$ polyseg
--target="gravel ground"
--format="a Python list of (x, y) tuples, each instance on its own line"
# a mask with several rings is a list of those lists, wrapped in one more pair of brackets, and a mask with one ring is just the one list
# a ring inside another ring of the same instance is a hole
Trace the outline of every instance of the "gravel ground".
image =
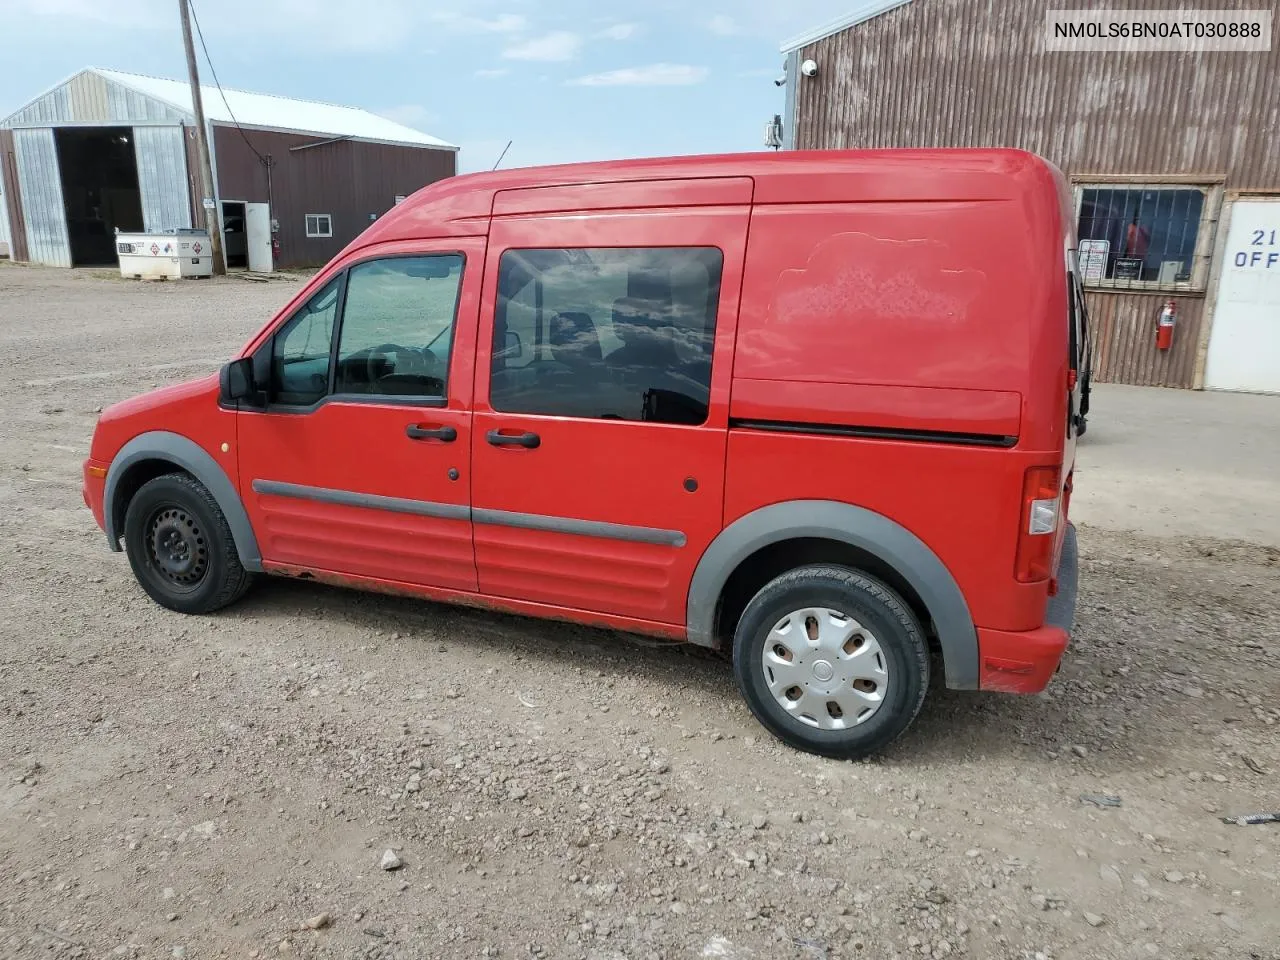
[[(1280, 554), (1271, 546), (1197, 538), (1162, 539), (1086, 525), (1078, 634), (1057, 680), (1038, 698), (933, 691), (916, 726), (882, 759), (849, 765), (802, 755), (772, 742), (739, 701), (727, 662), (699, 651), (589, 630), (281, 581), (262, 582), (241, 604), (213, 618), (186, 618), (158, 609), (133, 582), (125, 558), (109, 553), (80, 498), (79, 471), (100, 405), (212, 368), (297, 289), (298, 280), (132, 284), (87, 273), (0, 267), (0, 957), (318, 957), (817, 958), (1280, 958), (1280, 825), (1226, 826), (1220, 816), (1279, 809)], [(1081, 795), (1119, 796), (1119, 808), (1082, 802)]]

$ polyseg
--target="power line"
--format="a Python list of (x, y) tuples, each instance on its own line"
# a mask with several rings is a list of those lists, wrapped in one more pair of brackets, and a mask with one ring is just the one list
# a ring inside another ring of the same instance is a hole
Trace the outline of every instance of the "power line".
[(269, 166), (270, 162), (252, 143), (236, 118), (222, 88), (208, 50), (194, 4), (194, 0), (187, 0), (202, 50), (220, 96), (235, 127), (246, 144), (264, 166)]

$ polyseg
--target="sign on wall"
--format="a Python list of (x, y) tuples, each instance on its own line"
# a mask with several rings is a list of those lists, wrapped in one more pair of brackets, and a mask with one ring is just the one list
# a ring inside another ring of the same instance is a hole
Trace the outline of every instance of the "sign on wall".
[(1086, 283), (1095, 283), (1104, 279), (1110, 248), (1110, 242), (1106, 240), (1080, 240), (1078, 247), (1078, 251), (1082, 281)]
[(1113, 270), (1113, 279), (1141, 280), (1144, 260), (1139, 258), (1118, 258), (1115, 262)]

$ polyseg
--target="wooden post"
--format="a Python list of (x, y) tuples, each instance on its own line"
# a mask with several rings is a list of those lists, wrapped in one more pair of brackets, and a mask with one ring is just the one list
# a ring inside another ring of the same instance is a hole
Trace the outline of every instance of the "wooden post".
[(202, 187), (202, 198), (215, 199), (215, 209), (205, 211), (205, 220), (210, 236), (213, 274), (226, 275), (226, 265), (222, 244), (220, 217), (216, 204), (210, 152), (207, 136), (208, 129), (206, 124), (190, 20), (189, 0), (178, 0), (196, 125), (196, 134), (200, 163), (200, 180)]

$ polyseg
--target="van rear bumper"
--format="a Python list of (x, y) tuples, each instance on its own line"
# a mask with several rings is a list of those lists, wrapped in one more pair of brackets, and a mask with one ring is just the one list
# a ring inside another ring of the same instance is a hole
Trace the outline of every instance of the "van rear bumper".
[(1014, 632), (977, 628), (980, 658), (980, 689), (1013, 693), (1037, 693), (1044, 690), (1055, 673), (1068, 644), (1073, 626), (1078, 589), (1078, 556), (1075, 526), (1068, 524), (1062, 547), (1057, 575), (1057, 591), (1048, 604), (1045, 624), (1037, 630)]

